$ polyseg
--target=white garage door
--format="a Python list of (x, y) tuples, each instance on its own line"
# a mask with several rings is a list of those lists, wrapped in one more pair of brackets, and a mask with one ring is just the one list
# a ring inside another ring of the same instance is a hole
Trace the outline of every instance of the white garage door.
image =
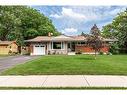
[(45, 45), (34, 45), (34, 55), (45, 55)]

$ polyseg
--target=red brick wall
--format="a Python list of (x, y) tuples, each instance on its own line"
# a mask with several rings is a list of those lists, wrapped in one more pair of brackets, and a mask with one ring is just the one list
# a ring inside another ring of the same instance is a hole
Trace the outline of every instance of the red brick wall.
[[(76, 45), (75, 47), (75, 51), (79, 51), (79, 50), (85, 53), (85, 52), (90, 53), (90, 52), (94, 52), (94, 50), (90, 47), (86, 46)], [(109, 46), (103, 46), (105, 47), (101, 48), (101, 51), (105, 53), (107, 53), (109, 50)]]

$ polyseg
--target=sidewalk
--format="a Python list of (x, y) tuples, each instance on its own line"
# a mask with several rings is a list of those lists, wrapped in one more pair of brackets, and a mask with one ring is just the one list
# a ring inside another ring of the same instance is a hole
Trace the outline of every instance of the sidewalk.
[(39, 75), (41, 76), (38, 75), (34, 76), (0, 76), (0, 87), (127, 87), (127, 76), (116, 76), (100, 75)]

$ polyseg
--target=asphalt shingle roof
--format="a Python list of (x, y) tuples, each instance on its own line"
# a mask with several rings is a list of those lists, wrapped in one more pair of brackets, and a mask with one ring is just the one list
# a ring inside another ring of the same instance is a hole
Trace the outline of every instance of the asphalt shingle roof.
[[(59, 36), (55, 36), (57, 37), (53, 36), (49, 37), (50, 36), (39, 36), (33, 39), (27, 40), (24, 42), (41, 42), (54, 41), (86, 41), (87, 37), (79, 35), (77, 36), (69, 36), (61, 35)], [(103, 41), (118, 41), (114, 39), (107, 39), (103, 38)]]
[(0, 45), (9, 45), (13, 43), (15, 41), (0, 41)]

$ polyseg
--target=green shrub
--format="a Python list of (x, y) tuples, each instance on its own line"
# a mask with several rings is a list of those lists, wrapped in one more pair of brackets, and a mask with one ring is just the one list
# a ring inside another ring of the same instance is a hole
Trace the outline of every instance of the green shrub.
[(112, 55), (112, 53), (110, 52), (108, 52), (107, 55)]
[(26, 52), (28, 53), (24, 53), (23, 55), (30, 55), (30, 52)]
[(82, 54), (82, 52), (83, 51), (79, 50), (75, 53), (78, 54)]
[(22, 55), (30, 55), (30, 52), (26, 50), (23, 49), (22, 51)]
[(12, 54), (12, 51), (10, 49), (8, 53), (11, 54)]
[(119, 54), (120, 52), (119, 51), (119, 47), (117, 43), (112, 43), (110, 47), (110, 48), (109, 52), (113, 54)]
[(98, 53), (101, 55), (105, 54), (101, 51)]

